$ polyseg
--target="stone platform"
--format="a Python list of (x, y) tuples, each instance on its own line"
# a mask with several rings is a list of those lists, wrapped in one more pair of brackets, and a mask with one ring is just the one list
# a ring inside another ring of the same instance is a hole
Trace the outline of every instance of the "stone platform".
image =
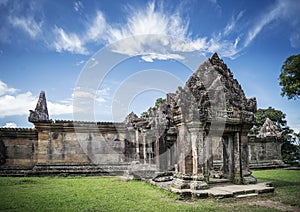
[(160, 183), (151, 181), (151, 183), (162, 188), (166, 190), (169, 190), (178, 195), (182, 198), (206, 198), (211, 197), (220, 199), (221, 198), (230, 198), (228, 197), (240, 198), (258, 196), (259, 194), (268, 193), (273, 193), (275, 189), (276, 188), (272, 187), (271, 183), (265, 183), (265, 182), (253, 184), (245, 185), (239, 185), (228, 183), (219, 183), (212, 185), (210, 184), (208, 189), (200, 190), (184, 189), (180, 189), (172, 188), (172, 183), (171, 181), (167, 182), (160, 182)]

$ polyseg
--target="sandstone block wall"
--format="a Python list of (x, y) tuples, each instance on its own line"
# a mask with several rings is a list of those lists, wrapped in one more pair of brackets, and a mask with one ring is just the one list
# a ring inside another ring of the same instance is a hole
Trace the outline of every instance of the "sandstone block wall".
[(5, 156), (6, 160), (5, 165), (24, 166), (29, 167), (34, 165), (35, 163), (35, 159), (34, 155), (37, 142), (37, 139), (38, 135), (36, 131), (31, 129), (24, 129), (20, 128), (16, 129), (10, 128), (0, 128), (0, 139), (4, 144), (5, 148), (5, 152), (1, 153), (6, 155)]

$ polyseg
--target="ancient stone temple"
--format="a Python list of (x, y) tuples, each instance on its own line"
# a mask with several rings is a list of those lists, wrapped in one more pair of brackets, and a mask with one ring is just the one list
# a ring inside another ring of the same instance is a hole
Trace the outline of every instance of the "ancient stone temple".
[[(49, 119), (45, 94), (41, 92), (35, 111), (30, 111), (29, 119), (34, 125), (34, 129), (14, 129), (0, 128), (1, 174), (5, 175), (72, 175), (131, 175), (151, 178), (157, 176), (172, 175), (172, 187), (182, 189), (187, 188), (197, 190), (206, 188), (208, 184), (217, 179), (238, 184), (247, 184), (256, 182), (249, 169), (249, 162), (261, 157), (257, 152), (256, 144), (249, 146), (248, 133), (255, 121), (256, 103), (256, 98), (246, 98), (240, 85), (224, 62), (215, 53), (196, 70), (183, 87), (179, 87), (175, 92), (166, 94), (166, 101), (157, 108), (149, 108), (146, 115), (141, 118), (131, 112), (121, 123), (111, 122), (90, 122), (55, 120)], [(268, 122), (259, 135), (259, 139), (269, 141), (269, 133), (275, 133), (276, 129)]]

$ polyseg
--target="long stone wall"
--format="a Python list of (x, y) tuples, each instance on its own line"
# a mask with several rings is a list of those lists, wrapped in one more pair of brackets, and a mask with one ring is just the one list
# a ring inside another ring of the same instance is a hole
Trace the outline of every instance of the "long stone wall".
[(127, 135), (123, 125), (116, 123), (111, 123), (99, 122), (97, 123), (91, 122), (54, 121), (35, 125), (36, 130), (38, 133), (38, 144), (36, 148), (35, 154), (37, 158), (37, 163), (85, 163), (108, 164), (120, 163), (125, 162), (126, 158), (124, 156), (126, 152), (126, 141)]
[(36, 130), (30, 129), (24, 129), (16, 128), (18, 129), (10, 128), (0, 128), (0, 142), (3, 142), (4, 146), (4, 150), (0, 153), (5, 159), (5, 165), (13, 166), (17, 166), (32, 167), (36, 163), (35, 156), (38, 134)]

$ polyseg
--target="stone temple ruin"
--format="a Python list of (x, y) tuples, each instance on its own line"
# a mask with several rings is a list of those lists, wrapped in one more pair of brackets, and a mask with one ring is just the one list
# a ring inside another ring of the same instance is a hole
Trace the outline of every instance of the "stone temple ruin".
[(167, 93), (166, 101), (157, 108), (151, 108), (147, 111), (147, 115), (141, 118), (132, 112), (121, 123), (105, 122), (90, 122), (55, 120), (49, 119), (45, 94), (41, 92), (35, 111), (30, 110), (29, 121), (35, 125), (33, 129), (18, 129), (0, 128), (0, 153), (1, 159), (0, 174), (6, 176), (37, 176), (60, 175), (125, 175), (137, 178), (149, 178), (156, 182), (169, 181), (172, 188), (197, 190), (206, 189), (208, 185), (216, 181), (231, 182), (235, 184), (249, 184), (256, 183), (256, 179), (251, 174), (250, 167), (255, 168), (274, 167), (282, 165), (280, 133), (274, 124), (268, 119), (257, 136), (247, 136), (255, 121), (256, 103), (256, 98), (246, 98), (240, 85), (228, 67), (215, 53), (196, 70), (183, 87), (179, 87), (175, 93)]

